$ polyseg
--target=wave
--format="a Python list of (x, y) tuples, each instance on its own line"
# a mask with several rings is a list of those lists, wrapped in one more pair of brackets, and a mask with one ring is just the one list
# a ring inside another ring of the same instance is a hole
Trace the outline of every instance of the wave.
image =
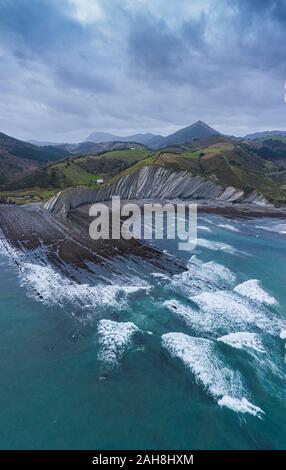
[(180, 274), (174, 275), (171, 281), (171, 288), (176, 291), (178, 291), (185, 295), (191, 295), (208, 290), (216, 290), (233, 284), (237, 277), (228, 268), (221, 264), (212, 261), (204, 263), (195, 256), (192, 256), (187, 265), (187, 270)]
[(265, 310), (262, 306), (252, 305), (247, 298), (242, 298), (234, 292), (228, 291), (219, 291), (215, 292), (207, 292), (191, 297), (191, 299), (199, 308), (204, 321), (200, 321), (204, 330), (216, 332), (224, 331), (227, 333), (237, 331), (246, 331), (254, 328), (258, 328), (269, 333), (276, 334), (278, 329), (280, 329), (280, 320), (276, 318), (269, 312)]
[[(38, 301), (49, 305), (70, 306), (85, 309), (92, 309), (100, 307), (108, 308), (107, 307), (119, 309), (126, 307), (129, 295), (142, 290), (148, 291), (152, 288), (146, 281), (134, 277), (129, 284), (122, 285), (118, 283), (105, 284), (99, 282), (95, 285), (83, 284), (74, 281), (63, 275), (50, 265), (37, 262), (26, 262), (27, 258), (27, 254), (13, 248), (6, 240), (0, 240), (0, 253), (6, 257), (17, 266), (21, 287), (27, 288), (27, 295)], [(29, 259), (33, 256), (32, 252), (29, 256)]]
[(140, 331), (138, 327), (132, 322), (118, 322), (104, 319), (99, 321), (98, 328), (98, 339), (100, 347), (98, 354), (98, 359), (108, 366), (116, 366), (122, 358), (126, 349), (130, 344), (135, 333)]
[(222, 224), (217, 224), (217, 226), (228, 230), (236, 232), (240, 232), (240, 230), (232, 225), (228, 224), (226, 224), (220, 223)]
[(33, 296), (37, 300), (52, 305), (56, 304), (61, 305), (66, 305), (70, 304), (85, 309), (89, 309), (101, 306), (106, 307), (113, 307), (117, 309), (123, 308), (126, 304), (129, 295), (140, 290), (148, 290), (150, 286), (145, 283), (141, 285), (126, 285), (124, 286), (111, 284), (111, 285), (98, 284), (94, 286), (87, 284), (80, 284), (67, 278), (55, 271), (52, 267), (29, 263), (23, 263), (21, 266), (20, 276), (21, 280), (21, 286), (28, 288), (29, 295)]
[(223, 407), (223, 406), (228, 408), (236, 412), (241, 413), (247, 413), (262, 419), (263, 415), (265, 414), (263, 410), (257, 406), (256, 406), (249, 402), (246, 398), (236, 399), (229, 396), (223, 396), (218, 402), (219, 406)]
[(229, 409), (231, 404), (234, 411), (253, 414), (254, 410), (257, 409), (257, 415), (264, 412), (259, 408), (247, 401), (244, 395), (246, 394), (242, 379), (239, 373), (229, 368), (223, 360), (219, 358), (216, 351), (215, 342), (205, 339), (192, 337), (182, 333), (169, 333), (162, 336), (162, 345), (169, 353), (173, 357), (181, 360), (185, 367), (189, 369), (194, 376), (197, 383), (221, 406), (227, 406)]
[(280, 234), (286, 234), (286, 224), (280, 223), (279, 224), (275, 223), (269, 223), (266, 225), (261, 224), (259, 225), (255, 224), (255, 228), (264, 230), (270, 232), (272, 232)]
[(167, 275), (159, 272), (152, 272), (151, 275), (155, 278), (164, 279), (162, 280), (167, 280), (170, 278)]
[(216, 341), (224, 343), (236, 349), (251, 349), (264, 354), (265, 350), (257, 334), (248, 332), (237, 332), (235, 333), (231, 333), (227, 335), (220, 337)]
[[(206, 293), (190, 298), (200, 307), (199, 311), (194, 308), (185, 305), (174, 299), (165, 301), (164, 304), (175, 316), (184, 321), (184, 323), (198, 333), (202, 333), (214, 335), (219, 335), (223, 332), (226, 333), (239, 329), (243, 330), (255, 321), (255, 314), (249, 314), (247, 308), (235, 304), (233, 300), (221, 293), (215, 293)], [(248, 315), (247, 319), (245, 314)]]
[(228, 244), (216, 241), (204, 239), (205, 238), (198, 238), (197, 241), (197, 246), (200, 247), (215, 251), (221, 251), (230, 254), (246, 254), (244, 253), (239, 251), (232, 246)]
[(265, 291), (261, 286), (260, 281), (255, 279), (251, 279), (240, 284), (234, 288), (234, 291), (247, 298), (256, 302), (260, 303), (264, 303), (268, 305), (277, 305), (278, 303), (276, 299)]
[(286, 339), (286, 330), (282, 330), (280, 333), (280, 338), (284, 340)]
[(210, 233), (212, 232), (210, 228), (206, 226), (202, 225), (198, 225), (197, 228), (200, 232), (201, 229), (201, 231), (205, 231)]

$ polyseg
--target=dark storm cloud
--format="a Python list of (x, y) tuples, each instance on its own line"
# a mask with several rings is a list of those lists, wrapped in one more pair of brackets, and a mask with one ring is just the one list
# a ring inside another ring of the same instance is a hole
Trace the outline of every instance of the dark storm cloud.
[(1, 28), (0, 38), (23, 67), (30, 67), (31, 61), (36, 61), (44, 63), (50, 67), (54, 78), (59, 80), (59, 84), (94, 91), (105, 91), (110, 88), (107, 77), (100, 76), (94, 63), (96, 59), (96, 42), (101, 46), (100, 37), (95, 28), (85, 28), (80, 22), (66, 14), (68, 10), (67, 4), (64, 9), (64, 2), (52, 0), (0, 0), (1, 12), (0, 24)]
[(286, 0), (200, 0), (173, 2), (166, 0), (27, 0), (0, 0), (0, 96), (1, 102), (0, 129), (23, 138), (78, 140), (94, 129), (125, 133), (141, 130), (159, 132), (167, 132), (198, 119), (203, 119), (223, 131), (242, 133), (257, 128), (284, 127), (286, 107), (283, 100), (286, 75), (285, 43), (286, 39)]
[[(204, 15), (198, 20), (180, 23), (179, 28), (174, 31), (168, 25), (162, 18), (154, 18), (152, 15), (141, 12), (130, 22), (128, 43), (130, 58), (133, 70), (137, 70), (139, 74), (147, 80), (151, 79), (159, 79), (163, 81), (180, 82), (191, 82), (194, 84), (199, 81), (202, 85), (206, 82), (203, 67), (197, 67), (199, 61), (202, 57), (206, 58), (208, 52), (204, 38), (206, 24)], [(209, 75), (208, 81), (213, 78)]]

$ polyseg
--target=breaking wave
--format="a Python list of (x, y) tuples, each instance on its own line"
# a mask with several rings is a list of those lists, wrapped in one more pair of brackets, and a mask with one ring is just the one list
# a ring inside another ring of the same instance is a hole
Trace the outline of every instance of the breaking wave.
[(278, 303), (276, 299), (266, 292), (261, 286), (260, 281), (255, 279), (251, 279), (240, 284), (234, 288), (234, 291), (247, 298), (259, 303), (264, 303), (268, 305), (275, 305)]
[(41, 301), (50, 305), (58, 304), (63, 305), (71, 304), (84, 309), (89, 309), (101, 306), (105, 307), (112, 307), (118, 309), (123, 308), (126, 304), (128, 295), (143, 289), (145, 290), (150, 287), (144, 283), (140, 286), (136, 285), (126, 285), (124, 286), (111, 284), (111, 285), (98, 284), (94, 286), (87, 284), (80, 284), (65, 277), (56, 271), (51, 267), (28, 263), (21, 264), (21, 285), (29, 289), (29, 294)]
[(228, 230), (236, 232), (240, 232), (240, 230), (232, 225), (228, 224), (220, 223), (222, 224), (217, 224), (217, 226)]
[(204, 239), (205, 238), (198, 238), (197, 242), (197, 246), (200, 247), (215, 251), (221, 251), (230, 254), (244, 254), (232, 246), (231, 245), (216, 241)]
[(280, 324), (280, 321), (272, 315), (260, 305), (252, 305), (248, 299), (239, 296), (239, 294), (231, 291), (219, 291), (215, 292), (207, 292), (191, 297), (191, 300), (200, 308), (205, 324), (205, 328), (219, 332), (220, 329), (227, 332), (231, 332), (239, 330), (242, 331), (258, 327), (260, 329), (273, 334), (276, 334)]
[(188, 270), (178, 275), (174, 275), (171, 282), (171, 288), (186, 295), (192, 295), (204, 291), (215, 290), (223, 288), (223, 287), (232, 285), (236, 281), (236, 276), (226, 267), (213, 261), (204, 263), (195, 256), (192, 256), (187, 265)]
[(169, 333), (162, 336), (162, 345), (169, 353), (171, 357), (178, 358), (191, 372), (194, 376), (197, 383), (221, 406), (226, 406), (237, 412), (247, 413), (261, 417), (264, 411), (249, 402), (245, 397), (246, 394), (242, 379), (239, 373), (229, 368), (222, 359), (219, 358), (216, 351), (215, 342), (205, 339), (192, 337), (182, 333)]
[(282, 330), (280, 333), (280, 335), (279, 335), (281, 339), (285, 340), (286, 338), (286, 330)]
[(264, 353), (265, 350), (257, 334), (248, 332), (238, 332), (234, 333), (231, 333), (227, 335), (220, 337), (216, 341), (224, 343), (236, 349), (251, 349), (258, 352)]
[(198, 225), (197, 227), (198, 231), (205, 231), (211, 233), (211, 229), (207, 226), (202, 225)]
[(276, 233), (281, 234), (286, 234), (286, 224), (284, 223), (268, 222), (267, 224), (263, 225), (264, 224), (255, 225), (255, 228), (260, 229), (267, 231)]
[(265, 414), (263, 410), (257, 406), (256, 406), (251, 403), (245, 398), (244, 397), (240, 399), (235, 399), (229, 396), (223, 396), (222, 398), (218, 400), (218, 402), (219, 406), (223, 407), (223, 406), (228, 408), (236, 412), (241, 413), (247, 413), (251, 415), (259, 417), (261, 419), (264, 414)]
[(98, 334), (100, 349), (98, 353), (98, 359), (108, 366), (116, 366), (122, 358), (126, 349), (130, 344), (135, 333), (140, 331), (134, 323), (130, 322), (118, 322), (104, 319), (99, 321), (98, 328)]

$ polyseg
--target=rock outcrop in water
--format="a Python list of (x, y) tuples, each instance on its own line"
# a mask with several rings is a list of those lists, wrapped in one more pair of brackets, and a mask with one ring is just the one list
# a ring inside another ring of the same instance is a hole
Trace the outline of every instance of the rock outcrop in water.
[(45, 204), (45, 208), (59, 217), (63, 219), (67, 217), (71, 209), (75, 209), (83, 205), (98, 202), (110, 201), (113, 196), (120, 196), (122, 200), (166, 199), (181, 200), (208, 200), (220, 202), (236, 203), (241, 202), (254, 204), (262, 206), (268, 206), (270, 205), (262, 195), (255, 192), (246, 195), (243, 190), (235, 188), (230, 186), (225, 188), (210, 180), (204, 179), (199, 176), (193, 176), (189, 171), (180, 171), (168, 168), (157, 166), (145, 166), (135, 173), (126, 176), (109, 185), (106, 185), (97, 190), (93, 190), (82, 187), (73, 188), (60, 192)]

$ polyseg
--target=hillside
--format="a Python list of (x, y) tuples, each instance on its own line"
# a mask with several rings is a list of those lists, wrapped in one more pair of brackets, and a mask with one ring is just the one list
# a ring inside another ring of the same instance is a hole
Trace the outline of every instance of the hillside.
[(183, 146), (170, 146), (144, 161), (141, 161), (114, 177), (109, 183), (113, 183), (124, 177), (135, 173), (145, 166), (158, 166), (173, 169), (177, 171), (187, 171), (194, 176), (198, 176), (217, 184), (225, 188), (231, 186), (243, 190), (245, 194), (249, 194), (255, 191), (264, 195), (266, 199), (274, 203), (281, 204), (286, 204), (286, 158), (284, 161), (265, 158), (257, 153), (257, 149), (254, 145), (249, 146), (244, 143), (240, 143), (231, 139), (219, 136), (215, 136)]
[(134, 146), (102, 153), (70, 158), (62, 162), (51, 164), (23, 177), (15, 183), (11, 183), (4, 196), (12, 197), (17, 191), (17, 198), (24, 201), (31, 200), (31, 195), (35, 195), (41, 199), (45, 199), (58, 190), (82, 185), (92, 189), (109, 186), (116, 183), (121, 179), (139, 172), (146, 167), (162, 168), (189, 173), (189, 177), (197, 177), (223, 188), (233, 187), (244, 192), (245, 195), (257, 192), (263, 195), (267, 200), (276, 204), (286, 204), (286, 143), (274, 140), (259, 142), (247, 142), (239, 141), (219, 135), (214, 135), (205, 139), (198, 140), (182, 145), (176, 144), (170, 145), (155, 153), (150, 151), (142, 146)]
[(59, 149), (54, 147), (38, 147), (29, 143), (24, 142), (9, 136), (3, 133), (0, 133), (0, 188), (4, 188), (8, 184), (16, 180), (26, 174), (28, 174), (34, 171), (41, 166), (45, 164), (66, 158), (69, 154), (69, 152), (63, 149)]
[(71, 154), (79, 156), (89, 154), (98, 154), (115, 150), (136, 149), (145, 149), (145, 146), (141, 144), (130, 142), (111, 141), (107, 142), (98, 143), (88, 142), (84, 142), (76, 144), (62, 144), (56, 147), (66, 151)]
[(45, 199), (60, 189), (83, 185), (90, 188), (98, 188), (102, 184), (101, 181), (106, 182), (115, 175), (130, 167), (135, 163), (145, 159), (149, 157), (149, 150), (141, 148), (134, 148), (118, 150), (103, 153), (99, 155), (89, 155), (81, 157), (72, 157), (62, 162), (54, 163), (36, 170), (31, 173), (24, 176), (6, 187), (6, 191), (1, 196), (18, 202), (30, 202), (35, 199)]

